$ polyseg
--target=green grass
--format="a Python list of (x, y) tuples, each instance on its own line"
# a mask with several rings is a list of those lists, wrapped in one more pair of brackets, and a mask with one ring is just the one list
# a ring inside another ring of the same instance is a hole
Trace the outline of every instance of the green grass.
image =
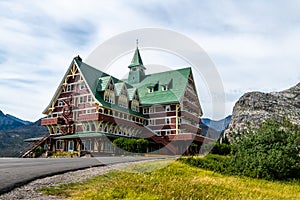
[[(122, 171), (112, 171), (106, 174), (100, 175), (81, 183), (76, 183), (41, 189), (44, 193), (51, 195), (57, 195), (74, 199), (231, 199), (248, 199), (300, 199), (300, 183), (296, 181), (292, 182), (273, 182), (259, 179), (243, 178), (223, 175), (198, 168), (189, 166), (180, 162), (167, 160), (165, 161), (156, 161), (133, 165)], [(132, 171), (141, 173), (130, 173)]]

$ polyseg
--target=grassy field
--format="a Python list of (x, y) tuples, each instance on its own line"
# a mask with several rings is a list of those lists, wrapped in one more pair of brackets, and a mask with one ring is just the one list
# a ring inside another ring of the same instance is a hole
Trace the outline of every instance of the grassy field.
[[(166, 161), (154, 161), (146, 163), (132, 165), (124, 171), (112, 171), (106, 174), (97, 176), (83, 183), (61, 185), (58, 187), (42, 188), (42, 191), (47, 194), (63, 196), (72, 199), (240, 199), (256, 199), (270, 199), (274, 200), (279, 199), (300, 199), (300, 182), (272, 182), (264, 180), (226, 176), (186, 165), (177, 161), (164, 160)], [(161, 166), (167, 166), (162, 169)], [(133, 171), (140, 173), (131, 173)]]

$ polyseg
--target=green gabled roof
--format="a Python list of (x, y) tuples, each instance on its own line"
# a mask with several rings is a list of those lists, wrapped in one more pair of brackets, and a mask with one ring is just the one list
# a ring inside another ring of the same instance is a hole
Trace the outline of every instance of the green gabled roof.
[(145, 117), (142, 113), (136, 112), (130, 109), (128, 109), (121, 107), (116, 104), (111, 104), (107, 102), (104, 101), (104, 92), (99, 93), (98, 91), (95, 96), (98, 101), (104, 106), (108, 108), (112, 108), (112, 109), (120, 111), (126, 113), (131, 114), (142, 117)]
[[(188, 78), (191, 71), (190, 67), (186, 68), (158, 73), (147, 75), (142, 82), (135, 84), (131, 84), (138, 89), (140, 100), (142, 105), (148, 105), (157, 104), (172, 103), (179, 102), (184, 94), (186, 86), (188, 82)], [(161, 90), (161, 86), (165, 84), (170, 82), (172, 79), (172, 87), (168, 89), (170, 90), (164, 91)], [(158, 89), (152, 93), (148, 93), (148, 87), (153, 86), (158, 83)]]
[(111, 76), (104, 76), (106, 77), (102, 77), (98, 79), (97, 90), (98, 91), (104, 91), (107, 86), (107, 83), (108, 85), (110, 78), (111, 80)]
[(117, 95), (119, 95), (123, 87), (124, 83), (125, 82), (117, 82), (119, 83), (115, 83), (115, 88)]
[(127, 90), (130, 102), (133, 98), (135, 93), (135, 92), (137, 89), (138, 88), (133, 88), (135, 87), (132, 88), (128, 88)]
[[(140, 113), (133, 111), (130, 109), (126, 109), (117, 105), (118, 104), (112, 104), (105, 102), (103, 96), (104, 94), (103, 90), (104, 91), (110, 79), (112, 79), (116, 87), (123, 86), (124, 82), (99, 70), (92, 67), (88, 65), (77, 59), (74, 59), (79, 67), (82, 74), (91, 91), (94, 95), (97, 100), (104, 106), (110, 108), (124, 112), (125, 112), (139, 116), (144, 117), (144, 115)], [(125, 83), (127, 88), (132, 88), (132, 86), (127, 83)]]
[(137, 47), (134, 54), (133, 58), (130, 65), (127, 67), (130, 68), (138, 66), (143, 66), (141, 67), (145, 68), (143, 65), (143, 64), (139, 51), (138, 47)]

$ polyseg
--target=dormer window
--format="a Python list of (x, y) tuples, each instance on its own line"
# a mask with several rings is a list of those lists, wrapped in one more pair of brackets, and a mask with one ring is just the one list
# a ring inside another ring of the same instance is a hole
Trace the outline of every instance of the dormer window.
[(115, 88), (113, 83), (111, 79), (110, 82), (108, 86), (106, 88), (104, 94), (104, 101), (109, 102), (107, 103), (115, 104)]
[(162, 91), (167, 91), (169, 89), (168, 84), (164, 84), (166, 85), (162, 85)]
[(153, 87), (149, 87), (148, 89), (148, 93), (153, 93), (154, 92), (154, 88)]

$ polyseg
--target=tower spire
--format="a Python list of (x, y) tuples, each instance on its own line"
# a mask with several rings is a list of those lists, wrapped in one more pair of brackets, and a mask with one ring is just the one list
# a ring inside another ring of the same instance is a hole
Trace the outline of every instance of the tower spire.
[(138, 46), (139, 42), (137, 38), (136, 40), (136, 49), (134, 53), (134, 55), (129, 66), (128, 67), (130, 70), (128, 77), (128, 82), (131, 84), (138, 83), (142, 81), (145, 77), (145, 73), (144, 70), (146, 69), (143, 64), (143, 63), (139, 50)]

